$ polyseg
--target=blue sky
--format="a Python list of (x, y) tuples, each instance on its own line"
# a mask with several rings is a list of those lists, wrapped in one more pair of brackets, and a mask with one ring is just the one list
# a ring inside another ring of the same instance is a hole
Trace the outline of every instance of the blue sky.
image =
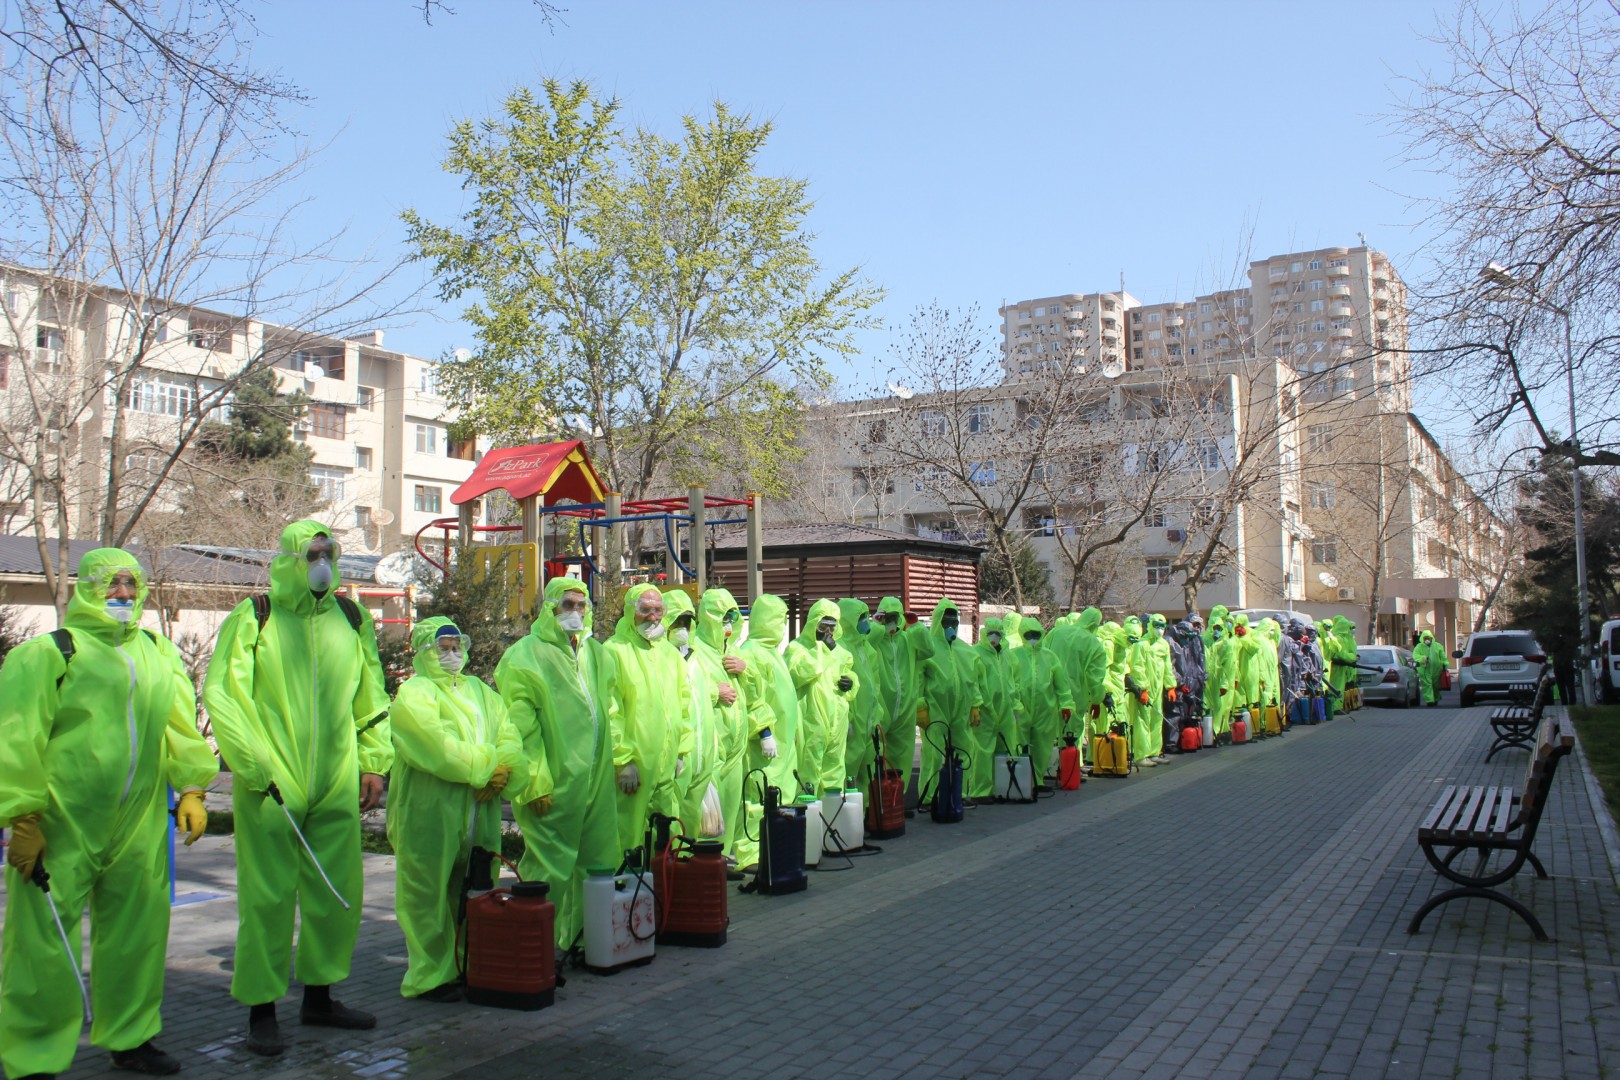
[[(1368, 0), (1338, 4), (1230, 1), (1110, 3), (576, 3), (549, 29), (527, 0), (457, 0), (429, 26), (407, 0), (277, 0), (261, 9), (256, 58), (305, 88), (313, 100), (293, 121), (315, 140), (329, 142), (301, 195), (315, 196), (299, 218), (312, 237), (343, 226), (349, 252), (398, 253), (403, 237), (397, 214), (408, 206), (447, 222), (463, 208), (458, 181), (440, 170), (446, 131), (456, 119), (489, 115), (509, 89), (545, 78), (582, 79), (623, 100), (626, 121), (674, 134), (681, 116), (719, 100), (776, 124), (764, 167), (810, 180), (820, 260), (830, 269), (859, 265), (890, 292), (880, 314), (895, 328), (921, 303), (978, 304), (989, 324), (1002, 300), (1112, 288), (1120, 282), (1145, 302), (1187, 297), (1240, 280), (1247, 258), (1366, 239), (1392, 256), (1408, 280), (1423, 276), (1421, 212), (1410, 197), (1437, 191), (1440, 180), (1403, 162), (1403, 140), (1386, 119), (1404, 76), (1441, 63), (1437, 48), (1421, 38), (1452, 5)], [(431, 313), (389, 328), (388, 345), (425, 356), (473, 342), (454, 305), (430, 304)], [(889, 334), (875, 330), (861, 339), (871, 363), (834, 367), (840, 381), (864, 387), (888, 346)]]

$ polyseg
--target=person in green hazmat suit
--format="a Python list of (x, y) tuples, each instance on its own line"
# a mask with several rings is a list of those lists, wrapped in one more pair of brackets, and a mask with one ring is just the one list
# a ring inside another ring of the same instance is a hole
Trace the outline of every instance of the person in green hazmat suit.
[(1281, 709), (1280, 693), (1282, 677), (1279, 660), (1279, 649), (1281, 641), (1281, 625), (1274, 619), (1268, 617), (1260, 620), (1256, 629), (1255, 639), (1259, 650), (1258, 666), (1260, 674), (1259, 711), (1254, 719), (1259, 733), (1264, 733), (1264, 716), (1266, 708)]
[(821, 598), (811, 606), (799, 636), (789, 644), (785, 657), (799, 697), (800, 738), (797, 793), (819, 796), (826, 794), (842, 795), (847, 780), (844, 770), (849, 704), (855, 689), (852, 655), (836, 646), (842, 634), (840, 608), (835, 600)]
[(967, 759), (965, 772), (971, 772), (974, 738), (971, 733), (982, 724), (984, 675), (978, 654), (959, 636), (960, 616), (956, 603), (944, 597), (935, 606), (927, 632), (931, 648), (929, 657), (923, 662), (923, 707), (917, 718), (923, 729), (919, 790), (935, 795), (947, 743)]
[(1439, 700), (1441, 675), (1448, 665), (1443, 649), (1435, 640), (1431, 631), (1425, 630), (1412, 654), (1416, 668), (1423, 701), (1426, 706), (1438, 706)]
[(1227, 617), (1212, 618), (1209, 630), (1210, 643), (1206, 652), (1206, 709), (1211, 721), (1211, 729), (1217, 741), (1223, 744), (1230, 730), (1231, 721), (1239, 696), (1237, 685), (1238, 667), (1237, 638), (1230, 630)]
[(1158, 721), (1149, 731), (1149, 760), (1159, 765), (1169, 760), (1164, 750), (1166, 707), (1173, 708), (1177, 701), (1178, 680), (1169, 643), (1165, 636), (1167, 621), (1163, 615), (1155, 613), (1146, 622), (1144, 635), (1157, 668), (1159, 692), (1155, 698)]
[(1057, 655), (1045, 645), (1043, 629), (1035, 619), (1025, 618), (1020, 625), (1025, 647), (1012, 654), (1013, 685), (1024, 734), (1021, 741), (1029, 745), (1034, 779), (1038, 786), (1045, 786), (1054, 758), (1054, 750), (1059, 733), (1072, 722), (1075, 705), (1068, 677)]
[(735, 865), (735, 839), (741, 833), (743, 773), (749, 744), (755, 741), (748, 703), (741, 685), (748, 664), (739, 654), (742, 625), (740, 610), (732, 594), (724, 588), (709, 588), (700, 596), (697, 612), (697, 627), (693, 642), (693, 654), (716, 688), (716, 699), (722, 703), (716, 717), (725, 725), (721, 744), (721, 761), (714, 775), (724, 821), (720, 837), (727, 858)]
[(1129, 720), (1125, 711), (1127, 695), (1125, 680), (1129, 644), (1124, 629), (1117, 622), (1107, 621), (1099, 624), (1095, 634), (1105, 651), (1104, 689), (1101, 714), (1094, 722), (1094, 737), (1108, 734), (1111, 723)]
[(908, 628), (901, 600), (894, 597), (883, 597), (877, 613), (878, 627), (871, 642), (878, 681), (878, 708), (884, 755), (889, 767), (899, 771), (904, 782), (908, 782), (917, 757), (918, 712), (922, 704), (922, 664), (928, 653), (926, 635), (915, 628)]
[(524, 790), (528, 772), (521, 741), (500, 695), (477, 677), (463, 672), (472, 643), (450, 619), (440, 616), (418, 622), (411, 635), (414, 674), (399, 687), (390, 711), (394, 756), (386, 829), (396, 855), (395, 911), (407, 945), (408, 963), (401, 987), (402, 996), (434, 1002), (454, 1002), (462, 999), (456, 943), (458, 910), (472, 847), (500, 853), (502, 792)]
[(676, 782), (684, 766), (684, 758), (691, 748), (691, 727), (685, 663), (667, 637), (665, 599), (656, 584), (644, 583), (632, 586), (625, 594), (623, 612), (604, 647), (613, 659), (614, 688), (610, 709), (618, 797), (617, 804), (619, 846), (627, 852), (642, 845), (652, 813), (674, 817), (679, 809)]
[(1011, 610), (1002, 618), (1003, 630), (1005, 637), (1004, 646), (1010, 652), (1023, 648), (1022, 628), (1025, 617), (1018, 610)]
[(614, 660), (592, 633), (591, 606), (586, 584), (575, 577), (552, 577), (546, 584), (544, 599), (527, 635), (507, 647), (496, 667), (495, 680), (523, 748), (528, 774), (521, 783), (509, 783), (505, 793), (526, 843), (518, 872), (527, 880), (546, 880), (555, 909), (556, 946), (561, 953), (573, 948), (583, 931), (583, 884), (591, 868), (617, 868), (622, 855), (618, 837), (614, 745), (610, 717), (615, 683)]
[(731, 743), (730, 714), (737, 702), (737, 693), (716, 657), (712, 660), (697, 652), (696, 610), (687, 591), (677, 588), (664, 593), (670, 640), (684, 660), (688, 692), (688, 714), (691, 730), (691, 747), (676, 785), (679, 802), (678, 818), (686, 836), (696, 839), (722, 839), (725, 813), (720, 787), (721, 775)]
[[(1356, 625), (1344, 616), (1335, 616), (1331, 624), (1332, 635), (1324, 649), (1324, 658), (1332, 661), (1330, 680), (1335, 693), (1329, 695), (1328, 714), (1331, 718), (1334, 708), (1342, 709), (1345, 690), (1355, 682), (1358, 650), (1355, 640)], [(1329, 656), (1329, 645), (1332, 651)]]
[(1126, 665), (1126, 716), (1130, 726), (1131, 754), (1137, 765), (1154, 768), (1158, 763), (1152, 748), (1154, 731), (1162, 725), (1162, 712), (1159, 703), (1163, 691), (1161, 667), (1140, 619), (1134, 615), (1126, 618), (1123, 627), (1127, 642)]
[(330, 986), (347, 977), (360, 923), (363, 888), (359, 814), (379, 805), (393, 756), (385, 686), (370, 612), (337, 594), (340, 549), (325, 526), (308, 519), (287, 526), (271, 564), (268, 603), (249, 598), (238, 605), (222, 624), (207, 673), (203, 697), (223, 759), (233, 774), (232, 793), (237, 854), (239, 926), (231, 993), (249, 1008), (248, 1050), (271, 1057), (283, 1049), (274, 1003), (286, 992), (293, 963), (293, 926), (298, 917), (297, 975), (305, 985), (299, 1020), (305, 1025), (364, 1030), (375, 1026), (375, 1017), (332, 1000)]
[[(81, 961), (81, 911), (90, 908), (93, 963), (91, 1044), (110, 1050), (115, 1067), (151, 1074), (177, 1073), (180, 1063), (151, 1042), (159, 1032), (170, 912), (165, 850), (168, 824), (166, 784), (181, 792), (175, 818), (191, 845), (207, 828), (202, 790), (218, 772), (218, 762), (197, 729), (196, 694), (173, 643), (137, 626), (148, 594), (146, 574), (132, 555), (112, 547), (84, 553), (61, 629), (15, 646), (0, 669), (0, 721), (8, 737), (0, 743), (0, 821), (8, 826), (5, 918), (0, 940), (0, 1063), (7, 1076), (55, 1075), (72, 1064), (84, 1020), (77, 976)], [(64, 949), (52, 907), (71, 940), (71, 957)], [(30, 878), (47, 870), (49, 893)]]
[(1231, 625), (1231, 618), (1229, 610), (1226, 606), (1218, 604), (1212, 607), (1207, 627), (1203, 635), (1205, 640), (1206, 652), (1214, 643), (1214, 628), (1217, 622), (1221, 623), (1226, 629), (1226, 635), (1230, 637)]
[(1004, 639), (1004, 620), (992, 617), (985, 620), (979, 639), (972, 648), (978, 655), (983, 675), (981, 690), (983, 719), (978, 727), (970, 729), (971, 754), (969, 770), (964, 778), (965, 797), (978, 801), (991, 799), (995, 793), (994, 758), (995, 753), (1017, 754), (1025, 739), (1021, 733), (1020, 715), (1013, 685), (1014, 657)]
[(747, 667), (741, 674), (742, 693), (748, 707), (749, 735), (742, 787), (744, 825), (734, 843), (736, 861), (746, 872), (757, 864), (765, 787), (777, 787), (785, 804), (796, 798), (800, 715), (798, 693), (786, 662), (780, 651), (786, 633), (787, 605), (779, 596), (762, 593), (750, 607), (747, 638), (736, 651)]
[[(1260, 648), (1247, 615), (1240, 613), (1232, 617), (1232, 632), (1234, 647), (1234, 692), (1236, 699), (1232, 707), (1232, 717), (1235, 722), (1239, 712), (1247, 710), (1253, 713), (1257, 711), (1260, 698), (1260, 685), (1263, 680), (1260, 668)], [(1252, 715), (1248, 727), (1249, 736), (1253, 737), (1255, 723)]]
[(873, 734), (878, 729), (880, 702), (878, 681), (875, 671), (876, 657), (871, 644), (872, 625), (868, 605), (859, 599), (847, 598), (838, 601), (842, 632), (838, 647), (850, 653), (855, 689), (850, 697), (844, 768), (853, 786), (864, 792), (870, 790), (876, 756)]
[(1097, 629), (1103, 623), (1100, 609), (1089, 607), (1083, 611), (1066, 615), (1047, 636), (1044, 647), (1052, 651), (1063, 668), (1074, 704), (1076, 734), (1088, 753), (1091, 738), (1102, 731), (1102, 712), (1108, 663), (1107, 649), (1097, 636)]

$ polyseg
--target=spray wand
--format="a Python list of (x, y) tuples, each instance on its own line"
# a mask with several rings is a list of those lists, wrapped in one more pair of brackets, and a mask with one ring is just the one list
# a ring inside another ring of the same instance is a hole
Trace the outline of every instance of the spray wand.
[(45, 869), (43, 855), (36, 860), (30, 879), (44, 894), (62, 943), (65, 956), (73, 970), (80, 989), (85, 1022), (90, 1025), (93, 1021), (93, 1012), (89, 991), (82, 972), (75, 958), (59, 912), (50, 894), (49, 877)]
[(350, 905), (338, 891), (330, 880), (307, 840), (290, 813), (276, 784), (271, 782), (266, 791), (282, 810), (289, 824), (327, 887), (345, 910), (350, 910)]

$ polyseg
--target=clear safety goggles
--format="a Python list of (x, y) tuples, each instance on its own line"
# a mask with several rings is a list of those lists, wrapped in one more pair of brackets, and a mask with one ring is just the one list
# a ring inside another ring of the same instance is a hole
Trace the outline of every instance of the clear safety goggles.
[(308, 563), (314, 563), (324, 558), (328, 560), (335, 566), (341, 557), (341, 546), (335, 539), (323, 534), (317, 534), (299, 546), (298, 553), (299, 558)]
[(146, 595), (146, 578), (143, 570), (126, 566), (102, 566), (85, 580), (102, 597), (110, 596), (116, 587), (123, 585), (132, 590), (133, 596), (137, 598)]
[(664, 615), (664, 605), (661, 599), (654, 593), (648, 593), (639, 598), (635, 605), (635, 612), (637, 616), (649, 622), (662, 622)]
[(555, 604), (558, 612), (577, 612), (582, 614), (588, 612), (590, 607), (589, 598), (585, 592), (578, 590), (570, 589), (564, 591), (557, 597)]
[(441, 633), (435, 637), (434, 643), (437, 650), (441, 655), (454, 655), (459, 654), (464, 656), (469, 654), (472, 642), (470, 637), (457, 631), (453, 631), (449, 633)]

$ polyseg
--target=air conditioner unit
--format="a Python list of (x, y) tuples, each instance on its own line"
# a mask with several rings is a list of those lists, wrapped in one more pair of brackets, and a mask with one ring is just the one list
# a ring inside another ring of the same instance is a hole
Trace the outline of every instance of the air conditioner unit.
[(1352, 601), (1356, 598), (1354, 587), (1339, 587), (1336, 591), (1338, 600), (1343, 601)]
[(1171, 528), (1165, 530), (1165, 537), (1167, 542), (1177, 544), (1186, 542), (1186, 533), (1184, 529)]

